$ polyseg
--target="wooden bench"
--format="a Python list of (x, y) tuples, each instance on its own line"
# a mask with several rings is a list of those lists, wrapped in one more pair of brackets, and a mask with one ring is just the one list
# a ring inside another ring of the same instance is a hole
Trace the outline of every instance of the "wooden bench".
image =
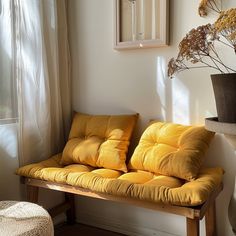
[(199, 222), (205, 217), (206, 236), (216, 236), (216, 221), (215, 204), (215, 200), (218, 195), (223, 189), (223, 184), (219, 185), (212, 193), (204, 204), (194, 207), (188, 207), (178, 206), (166, 204), (162, 204), (139, 200), (131, 198), (114, 196), (106, 194), (93, 192), (89, 190), (78, 187), (74, 187), (66, 184), (60, 184), (31, 178), (21, 177), (21, 182), (27, 186), (27, 200), (34, 203), (38, 203), (38, 192), (39, 188), (44, 188), (58, 191), (65, 192), (65, 202), (49, 210), (50, 215), (53, 217), (65, 211), (67, 216), (67, 221), (70, 225), (75, 223), (75, 208), (74, 195), (79, 195), (94, 198), (101, 199), (107, 201), (119, 202), (130, 205), (136, 206), (153, 210), (163, 212), (174, 214), (186, 217), (186, 236), (199, 236)]
[(128, 149), (129, 140), (138, 115), (118, 116), (100, 116), (78, 114), (74, 117), (68, 141), (62, 153), (58, 153), (46, 160), (21, 167), (15, 172), (22, 177), (22, 182), (27, 185), (27, 192), (28, 200), (32, 202), (38, 202), (38, 188), (45, 188), (65, 192), (65, 202), (49, 211), (52, 217), (64, 211), (67, 211), (67, 220), (70, 224), (75, 222), (74, 194), (137, 206), (149, 209), (175, 214), (186, 217), (187, 236), (199, 236), (199, 222), (205, 215), (206, 219), (206, 236), (216, 236), (215, 211), (215, 199), (222, 189), (222, 180), (223, 170), (219, 168), (202, 168), (204, 154), (215, 134), (202, 127), (186, 126), (177, 124), (160, 122), (154, 122), (149, 125), (142, 135), (139, 143), (129, 161), (126, 163), (126, 153)]

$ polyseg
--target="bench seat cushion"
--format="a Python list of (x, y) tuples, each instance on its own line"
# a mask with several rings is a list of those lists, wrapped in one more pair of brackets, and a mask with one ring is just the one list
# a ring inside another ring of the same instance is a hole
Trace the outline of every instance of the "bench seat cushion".
[(61, 165), (61, 153), (47, 160), (39, 163), (29, 165), (19, 168), (16, 172), (18, 175), (63, 184), (85, 188), (97, 192), (125, 197), (129, 197), (153, 202), (186, 206), (194, 206), (199, 205), (205, 202), (211, 193), (222, 181), (223, 170), (220, 168), (211, 168), (201, 169), (197, 178), (193, 181), (188, 181), (174, 177), (166, 176), (142, 170), (133, 170), (127, 173), (124, 173), (120, 171), (102, 168), (95, 168), (90, 166), (79, 164), (74, 164), (66, 166)]

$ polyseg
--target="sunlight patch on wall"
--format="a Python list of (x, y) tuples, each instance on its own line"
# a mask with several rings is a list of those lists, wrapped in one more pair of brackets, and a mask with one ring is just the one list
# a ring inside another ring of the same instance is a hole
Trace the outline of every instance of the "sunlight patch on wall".
[(207, 110), (205, 113), (205, 117), (207, 118), (208, 117), (215, 117), (216, 115), (211, 112)]
[(0, 157), (6, 157), (6, 156), (10, 158), (16, 159), (18, 154), (16, 153), (18, 152), (17, 147), (18, 146), (17, 139), (17, 123), (13, 123), (13, 124), (0, 125), (0, 141), (1, 139), (0, 146)]
[(156, 70), (157, 68), (156, 75), (156, 90), (160, 100), (161, 108), (161, 115), (164, 121), (165, 120), (167, 119), (167, 98), (166, 94), (167, 90), (166, 85), (167, 76), (166, 69), (166, 63), (164, 58), (159, 56), (157, 58), (157, 65)]
[[(197, 88), (194, 94), (192, 92), (191, 97), (192, 99), (191, 103), (190, 112), (191, 120), (190, 118), (191, 123), (195, 124), (196, 125), (203, 125), (205, 122), (205, 118), (211, 117), (215, 117), (216, 115), (216, 114), (213, 108), (215, 108), (215, 105), (212, 106), (212, 98), (211, 98), (208, 93), (206, 97), (205, 91), (201, 91), (201, 89)], [(211, 108), (213, 109), (208, 109)]]
[(172, 114), (173, 114), (172, 121), (175, 123), (188, 124), (186, 125), (190, 124), (190, 119), (189, 100), (189, 92), (185, 85), (178, 79), (176, 78), (175, 77), (172, 81), (172, 111), (173, 109)]
[(156, 90), (160, 100), (161, 108), (160, 107), (161, 112), (161, 116), (164, 121), (168, 121), (176, 123), (185, 124), (190, 124), (190, 107), (189, 102), (190, 96), (188, 88), (176, 77), (172, 80), (168, 78), (167, 73), (167, 68), (165, 58), (158, 55), (157, 59), (156, 76)]

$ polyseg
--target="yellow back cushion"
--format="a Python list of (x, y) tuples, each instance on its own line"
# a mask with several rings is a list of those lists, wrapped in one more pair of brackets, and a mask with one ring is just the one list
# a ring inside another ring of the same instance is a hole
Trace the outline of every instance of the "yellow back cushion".
[(173, 176), (187, 180), (192, 180), (196, 178), (203, 161), (203, 157), (205, 152), (208, 147), (210, 142), (214, 135), (214, 133), (206, 130), (202, 127), (186, 126), (175, 124), (158, 122), (150, 125), (143, 134), (138, 145), (135, 150), (133, 155), (130, 160), (129, 165), (129, 169), (149, 171), (155, 173), (169, 176)]
[(68, 141), (63, 151), (61, 162), (62, 165), (67, 165), (75, 163), (86, 164), (95, 167), (102, 167), (127, 172), (126, 162), (126, 155), (128, 148), (131, 135), (137, 119), (139, 115), (118, 115), (114, 116), (102, 115), (89, 115), (76, 113), (74, 117)]

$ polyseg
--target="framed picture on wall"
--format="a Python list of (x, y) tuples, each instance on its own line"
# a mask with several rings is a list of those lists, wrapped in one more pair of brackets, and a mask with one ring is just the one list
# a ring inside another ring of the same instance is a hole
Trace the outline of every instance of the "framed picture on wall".
[(169, 0), (114, 0), (114, 19), (115, 27), (114, 44), (114, 49), (120, 50), (125, 49), (143, 48), (154, 47), (162, 47), (168, 45), (169, 23)]

